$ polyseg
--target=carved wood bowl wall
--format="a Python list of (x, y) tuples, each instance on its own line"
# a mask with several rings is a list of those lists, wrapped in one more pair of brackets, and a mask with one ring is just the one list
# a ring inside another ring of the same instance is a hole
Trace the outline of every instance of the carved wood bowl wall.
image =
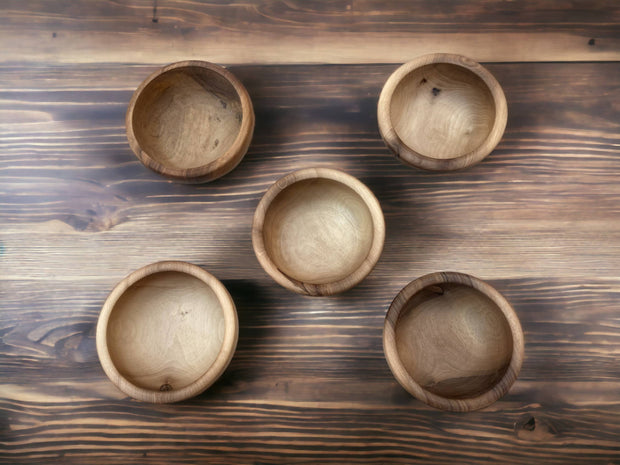
[(130, 274), (119, 283), (109, 295), (102, 308), (97, 325), (96, 338), (98, 356), (106, 374), (121, 391), (135, 399), (155, 403), (167, 403), (181, 401), (201, 393), (217, 380), (227, 367), (235, 351), (238, 335), (238, 320), (234, 302), (223, 284), (208, 272), (190, 263), (175, 261), (167, 261), (150, 264)]
[(479, 162), (493, 150), (502, 138), (507, 120), (507, 105), (505, 96), (500, 85), (491, 73), (479, 64), (466, 57), (453, 54), (432, 54), (419, 57), (401, 66), (389, 77), (382, 90), (378, 104), (378, 120), (380, 132), (385, 143), (400, 160), (412, 166), (432, 170), (453, 170), (467, 167)]
[(382, 211), (378, 201), (369, 189), (357, 179), (341, 171), (324, 168), (308, 168), (291, 173), (277, 181), (266, 193), (257, 207), (254, 218), (252, 236), (254, 250), (261, 265), (274, 280), (288, 289), (302, 294), (319, 296), (340, 293), (356, 285), (368, 275), (378, 260), (382, 251), (385, 237), (385, 225)]
[(200, 61), (183, 61), (166, 66), (149, 76), (135, 91), (126, 113), (126, 130), (130, 146), (138, 158), (149, 168), (170, 178), (191, 183), (206, 182), (224, 175), (236, 167), (246, 153), (253, 134), (255, 119), (251, 100), (245, 87), (231, 72), (216, 64)]
[(390, 368), (398, 382), (413, 395), (431, 406), (450, 411), (467, 411), (480, 409), (493, 403), (506, 393), (517, 378), (522, 364), (524, 351), (523, 333), (517, 316), (511, 306), (501, 294), (488, 284), (475, 277), (455, 272), (442, 272), (426, 275), (411, 282), (396, 296), (387, 313), (384, 328), (384, 352)]

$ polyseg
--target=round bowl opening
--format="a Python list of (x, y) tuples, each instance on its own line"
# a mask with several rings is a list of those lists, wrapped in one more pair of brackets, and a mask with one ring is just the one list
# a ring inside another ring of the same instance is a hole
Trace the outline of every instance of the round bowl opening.
[(416, 293), (404, 304), (395, 326), (395, 344), (400, 362), (407, 373), (422, 389), (438, 396), (449, 399), (466, 399), (478, 397), (493, 389), (502, 379), (510, 366), (513, 353), (513, 339), (510, 325), (500, 307), (492, 300), (479, 290), (462, 284), (444, 283), (425, 287)]
[(151, 391), (175, 391), (193, 384), (213, 365), (223, 347), (226, 328), (224, 309), (215, 292), (207, 283), (187, 273), (176, 271), (163, 271), (148, 275), (129, 286), (115, 303), (110, 313), (105, 336), (109, 355), (113, 365), (124, 378), (137, 387)]
[(390, 114), (391, 123), (400, 140), (412, 150), (423, 156), (435, 159), (454, 159), (470, 153), (479, 148), (491, 134), (496, 118), (495, 102), (491, 91), (482, 78), (465, 67), (449, 63), (433, 63), (413, 69), (396, 86), (391, 97)]
[(141, 149), (152, 159), (165, 167), (172, 169), (193, 169), (209, 164), (225, 154), (232, 146), (239, 134), (243, 115), (241, 99), (234, 86), (222, 75), (213, 69), (197, 66), (187, 66), (169, 70), (156, 77), (145, 86), (136, 100), (131, 124), (136, 139)]
[(291, 279), (304, 283), (319, 285), (337, 282), (347, 277), (357, 270), (367, 258), (373, 245), (374, 232), (373, 217), (363, 198), (351, 188), (340, 182), (331, 179), (319, 178), (299, 180), (283, 189), (272, 201), (266, 210), (263, 227), (263, 239), (266, 253), (277, 268)]

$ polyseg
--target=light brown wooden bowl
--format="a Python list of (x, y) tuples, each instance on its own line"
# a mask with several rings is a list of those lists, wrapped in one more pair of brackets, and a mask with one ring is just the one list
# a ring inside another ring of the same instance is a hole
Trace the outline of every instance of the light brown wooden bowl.
[(396, 297), (389, 308), (385, 321), (383, 339), (386, 359), (395, 378), (408, 392), (429, 405), (444, 410), (464, 412), (483, 408), (493, 403), (505, 394), (517, 378), (522, 364), (524, 353), (523, 333), (517, 316), (511, 306), (500, 293), (488, 284), (475, 277), (455, 272), (443, 272), (426, 275), (408, 284)]
[(430, 54), (415, 59), (399, 67), (389, 78), (383, 88), (378, 103), (378, 120), (380, 133), (385, 143), (398, 158), (409, 165), (430, 170), (452, 170), (464, 168), (479, 162), (495, 148), (503, 136), (507, 120), (507, 103), (502, 88), (492, 74), (479, 64), (463, 56), (451, 54)]
[(97, 325), (96, 338), (97, 351), (103, 369), (112, 382), (124, 393), (138, 400), (155, 403), (167, 403), (181, 401), (201, 393), (220, 377), (233, 357), (238, 337), (238, 321), (234, 302), (223, 284), (208, 272), (192, 264), (178, 261), (166, 261), (148, 265), (130, 274), (115, 287), (103, 305)]
[(184, 61), (171, 64), (153, 73), (135, 91), (129, 105), (126, 118), (127, 137), (132, 150), (144, 165), (169, 178), (193, 183), (209, 181), (221, 177), (236, 167), (247, 151), (253, 134), (255, 119), (251, 100), (245, 87), (231, 72), (216, 64), (200, 61)]
[(253, 247), (260, 264), (273, 279), (284, 287), (297, 293), (316, 296), (330, 295), (342, 292), (356, 285), (368, 275), (378, 260), (382, 251), (385, 237), (385, 225), (382, 211), (377, 199), (365, 185), (355, 178), (341, 171), (325, 168), (310, 168), (293, 172), (282, 178), (269, 188), (256, 209), (252, 231)]

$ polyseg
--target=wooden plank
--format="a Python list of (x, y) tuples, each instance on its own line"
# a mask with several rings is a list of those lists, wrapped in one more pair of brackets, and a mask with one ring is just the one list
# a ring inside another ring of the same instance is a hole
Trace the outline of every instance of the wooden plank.
[[(351, 66), (233, 66), (253, 97), (257, 119), (255, 137), (247, 157), (235, 171), (213, 183), (197, 187), (170, 182), (145, 169), (130, 152), (124, 136), (123, 115), (133, 89), (155, 67), (108, 64), (61, 66), (46, 62), (36, 66), (15, 64), (0, 69), (0, 446), (3, 463), (412, 463), (582, 463), (607, 464), (620, 461), (620, 321), (618, 317), (620, 250), (620, 151), (620, 64), (497, 64), (488, 66), (505, 89), (509, 107), (508, 131), (495, 152), (480, 165), (460, 173), (427, 173), (408, 168), (391, 157), (377, 133), (375, 109), (378, 92), (395, 65)], [(99, 309), (111, 287), (131, 270), (153, 261), (170, 258), (188, 260), (204, 267), (223, 280), (238, 305), (240, 324), (239, 349), (223, 378), (202, 396), (181, 404), (156, 406), (129, 401), (106, 379), (95, 355), (94, 330)], [(485, 410), (464, 415), (437, 411), (414, 399), (396, 384), (382, 356), (381, 331), (386, 308), (397, 291), (412, 278), (441, 269), (465, 271), (489, 280), (514, 304), (526, 334), (526, 358), (520, 378), (506, 397)], [(260, 269), (250, 246), (250, 225), (254, 207), (268, 186), (287, 171), (317, 164), (343, 169), (363, 179), (379, 197), (387, 219), (386, 249), (376, 269), (360, 286), (338, 297), (320, 299), (298, 296), (279, 287)]]
[(61, 0), (53, 2), (41, 0), (6, 0), (2, 5), (3, 13), (0, 17), (0, 46), (3, 50), (1, 62), (6, 63), (19, 61), (69, 63), (123, 62), (130, 63), (166, 63), (186, 59), (202, 59), (225, 64), (254, 63), (400, 63), (422, 54), (437, 52), (460, 53), (485, 62), (546, 61), (604, 61), (620, 59), (620, 6), (616, 0), (576, 1), (568, 9), (565, 2), (557, 0), (509, 2), (455, 0), (448, 2), (431, 3), (421, 0), (364, 0), (329, 2), (288, 1), (284, 2), (263, 0), (244, 3), (162, 0), (100, 1), (95, 5), (87, 0)]
[[(457, 415), (412, 408), (386, 408), (342, 411), (308, 406), (291, 406), (244, 404), (232, 402), (208, 402), (203, 401), (171, 407), (129, 408), (122, 402), (67, 404), (56, 406), (21, 403), (11, 409), (11, 414), (31, 415), (32, 423), (14, 431), (15, 443), (9, 447), (12, 463), (24, 463), (31, 457), (40, 462), (71, 463), (111, 463), (122, 461), (141, 463), (194, 463), (205, 460), (221, 463), (405, 463), (418, 462), (439, 465), (450, 459), (460, 463), (538, 463), (561, 464), (577, 462), (610, 463), (618, 459), (617, 440), (607, 428), (618, 431), (618, 412), (583, 408), (578, 418), (571, 407), (557, 408), (553, 413), (543, 413), (545, 409), (534, 405), (521, 409), (469, 414), (471, 423), (463, 428)], [(524, 423), (536, 424), (534, 431), (521, 427), (515, 432), (515, 426)], [(134, 421), (127, 425), (128, 412)], [(208, 408), (209, 414), (196, 414)], [(213, 421), (225, 417), (227, 422)], [(185, 424), (193, 425), (189, 431)]]
[[(232, 68), (248, 86), (257, 114), (256, 135), (246, 158), (235, 171), (216, 183), (197, 187), (170, 182), (147, 170), (136, 160), (126, 144), (123, 125), (124, 112), (133, 88), (153, 67), (72, 67), (68, 69), (31, 69), (29, 79), (24, 68), (8, 68), (8, 75), (21, 80), (12, 91), (0, 92), (1, 103), (13, 119), (0, 127), (3, 206), (0, 219), (5, 224), (4, 263), (0, 277), (48, 280), (50, 268), (66, 280), (105, 279), (108, 287), (125, 273), (155, 259), (176, 258), (191, 260), (210, 258), (210, 268), (224, 279), (232, 277), (250, 279), (263, 273), (252, 257), (249, 233), (253, 210), (261, 195), (274, 180), (293, 169), (320, 164), (346, 170), (364, 180), (376, 193), (386, 213), (388, 238), (379, 270), (394, 269), (390, 277), (402, 284), (413, 275), (448, 268), (474, 273), (484, 278), (550, 276), (584, 279), (615, 276), (620, 264), (618, 251), (620, 190), (617, 164), (619, 124), (617, 101), (620, 66), (616, 64), (541, 64), (535, 65), (495, 65), (490, 67), (504, 87), (510, 105), (507, 133), (495, 152), (483, 164), (458, 174), (428, 173), (408, 168), (391, 157), (378, 136), (375, 107), (381, 85), (394, 66), (242, 67)], [(105, 86), (105, 79), (95, 75), (126, 76), (125, 82), (112, 82), (112, 90), (76, 88), (71, 76), (65, 85), (63, 76), (75, 72), (91, 86)], [(164, 249), (151, 238), (174, 239)], [(234, 239), (236, 245), (225, 254), (217, 253)], [(91, 259), (81, 259), (87, 250)]]
[[(224, 281), (237, 303), (241, 329), (239, 347), (229, 371), (230, 378), (241, 385), (237, 388), (228, 383), (239, 402), (258, 398), (272, 402), (321, 402), (334, 408), (352, 402), (362, 409), (364, 404), (389, 407), (394, 400), (381, 396), (393, 383), (382, 354), (381, 331), (386, 311), (399, 283), (382, 287), (365, 284), (341, 297), (332, 299), (305, 299), (289, 294), (262, 277), (255, 280), (229, 279)], [(94, 326), (107, 290), (97, 283), (73, 284), (51, 279), (47, 282), (33, 281), (3, 281), (6, 291), (3, 320), (5, 349), (0, 367), (16, 399), (48, 398), (49, 402), (64, 402), (67, 389), (77, 398), (90, 399), (99, 395), (116, 398), (121, 396), (106, 379), (99, 365), (94, 348)], [(526, 386), (596, 383), (619, 387), (617, 357), (620, 350), (620, 326), (616, 311), (620, 290), (618, 280), (594, 280), (584, 284), (566, 280), (537, 279), (491, 280), (509, 298), (520, 318), (526, 335), (527, 358), (519, 380)], [(582, 392), (582, 388), (566, 389), (545, 402), (586, 405), (600, 399), (601, 392)], [(261, 378), (251, 376), (260, 366)], [(609, 392), (609, 398), (618, 400), (618, 393)], [(49, 379), (50, 372), (61, 378), (55, 381)], [(359, 375), (364, 377), (365, 385), (359, 386)], [(308, 386), (308, 376), (316, 381)], [(30, 386), (27, 390), (15, 386)]]

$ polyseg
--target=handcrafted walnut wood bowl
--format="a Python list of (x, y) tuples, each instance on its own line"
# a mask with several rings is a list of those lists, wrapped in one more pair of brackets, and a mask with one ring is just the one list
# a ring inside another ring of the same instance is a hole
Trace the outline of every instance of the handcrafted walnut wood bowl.
[(252, 104), (246, 89), (234, 75), (223, 67), (211, 63), (199, 61), (184, 61), (169, 65), (155, 72), (144, 81), (133, 94), (126, 116), (127, 135), (131, 148), (144, 165), (165, 176), (187, 182), (206, 182), (222, 176), (236, 167), (246, 153), (252, 137), (255, 122)]
[(368, 275), (380, 257), (384, 243), (385, 227), (383, 215), (378, 201), (369, 189), (357, 179), (341, 171), (324, 168), (311, 168), (297, 171), (283, 177), (270, 187), (260, 202), (255, 213), (252, 232), (253, 247), (260, 264), (274, 280), (289, 290), (303, 294), (317, 296), (332, 295), (349, 289), (357, 284)]
[(404, 162), (415, 167), (431, 170), (454, 170), (470, 166), (482, 160), (495, 148), (503, 136), (507, 119), (507, 102), (501, 87), (492, 74), (479, 64), (463, 56), (451, 54), (430, 54), (416, 59), (401, 66), (389, 78), (383, 88), (378, 103), (378, 120), (380, 132), (385, 143), (396, 156)]
[(399, 383), (410, 393), (427, 404), (440, 409), (463, 412), (484, 408), (497, 400), (507, 392), (518, 376), (524, 355), (523, 333), (518, 318), (510, 305), (501, 294), (488, 284), (472, 276), (453, 272), (445, 272), (426, 275), (410, 283), (396, 296), (387, 313), (383, 337), (385, 356), (392, 372)]
[(148, 265), (130, 274), (117, 285), (105, 301), (98, 320), (96, 335), (97, 352), (104, 371), (113, 383), (124, 393), (138, 400), (156, 403), (167, 403), (181, 401), (201, 393), (220, 377), (232, 358), (237, 343), (238, 323), (234, 302), (223, 284), (211, 274), (192, 264), (176, 261), (168, 261)]

